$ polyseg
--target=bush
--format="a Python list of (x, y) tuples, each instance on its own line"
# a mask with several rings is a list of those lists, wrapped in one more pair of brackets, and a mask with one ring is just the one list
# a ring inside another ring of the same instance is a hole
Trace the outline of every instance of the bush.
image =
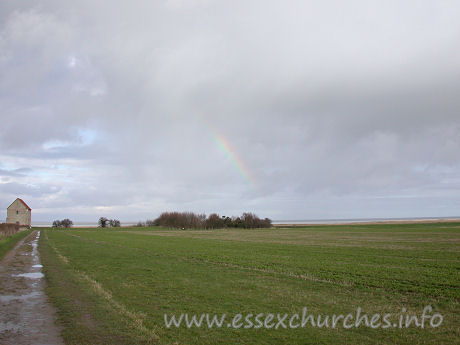
[(215, 213), (211, 213), (206, 220), (206, 228), (211, 229), (219, 228), (223, 228), (224, 226), (224, 219), (219, 216), (219, 215)]
[(70, 228), (74, 225), (73, 224), (72, 220), (66, 218), (66, 219), (61, 220), (57, 220), (53, 221), (52, 227), (55, 228)]
[(172, 228), (185, 228), (190, 229), (205, 228), (209, 229), (226, 228), (268, 228), (272, 226), (271, 220), (269, 218), (261, 219), (252, 213), (245, 213), (240, 217), (232, 217), (232, 218), (225, 216), (220, 217), (218, 214), (214, 213), (210, 214), (207, 218), (205, 214), (195, 214), (191, 212), (163, 212), (160, 216), (153, 221), (147, 221), (147, 226), (162, 226)]
[(106, 228), (109, 220), (108, 219), (104, 217), (100, 217), (98, 223), (99, 227), (105, 228), (105, 226)]
[(191, 212), (163, 212), (158, 218), (153, 221), (153, 226), (162, 226), (174, 228), (203, 228), (205, 225), (206, 217), (203, 213), (198, 215)]
[(108, 227), (119, 227), (121, 226), (121, 222), (119, 220), (115, 219), (109, 219), (105, 217), (100, 217), (98, 223), (99, 227), (105, 228)]
[(109, 222), (110, 227), (120, 227), (121, 225), (120, 221), (116, 219), (110, 219)]
[(63, 219), (61, 222), (62, 227), (67, 228), (71, 228), (73, 226), (73, 222), (69, 219)]
[(155, 225), (155, 220), (151, 220), (150, 219), (146, 220), (145, 226), (149, 226), (150, 227)]

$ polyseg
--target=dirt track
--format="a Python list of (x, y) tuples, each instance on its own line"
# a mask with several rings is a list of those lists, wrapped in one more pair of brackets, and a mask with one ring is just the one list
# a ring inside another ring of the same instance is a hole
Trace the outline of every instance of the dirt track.
[(41, 272), (42, 268), (37, 248), (40, 232), (34, 231), (18, 244), (0, 263), (0, 345), (24, 345), (28, 344), (41, 345), (47, 345), (64, 344), (60, 336), (59, 330), (55, 323), (55, 311), (44, 292), (45, 283)]

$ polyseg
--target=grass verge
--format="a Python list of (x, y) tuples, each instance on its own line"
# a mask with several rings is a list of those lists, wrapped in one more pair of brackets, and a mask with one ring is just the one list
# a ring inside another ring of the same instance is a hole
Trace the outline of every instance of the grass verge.
[(15, 246), (17, 242), (24, 238), (29, 234), (30, 234), (31, 230), (24, 230), (26, 231), (21, 231), (13, 235), (5, 237), (1, 239), (0, 240), (0, 260)]

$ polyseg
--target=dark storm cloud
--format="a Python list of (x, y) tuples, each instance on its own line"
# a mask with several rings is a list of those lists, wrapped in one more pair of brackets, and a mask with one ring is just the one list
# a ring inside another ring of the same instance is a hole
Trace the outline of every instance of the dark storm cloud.
[[(457, 2), (399, 1), (306, 2), (216, 1), (138, 1), (133, 3), (81, 1), (72, 4), (51, 1), (3, 1), (0, 5), (0, 109), (1, 205), (7, 205), (15, 194), (23, 195), (42, 219), (53, 218), (55, 214), (87, 218), (102, 215), (131, 219), (153, 216), (164, 210), (218, 211), (227, 214), (250, 210), (275, 218), (316, 218), (455, 215), (459, 207), (460, 169), (460, 59), (458, 18), (460, 7)], [(222, 147), (225, 141), (231, 154)]]

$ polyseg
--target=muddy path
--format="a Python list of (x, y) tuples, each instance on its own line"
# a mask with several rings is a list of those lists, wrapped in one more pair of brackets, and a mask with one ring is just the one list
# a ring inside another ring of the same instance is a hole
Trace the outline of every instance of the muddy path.
[(45, 283), (37, 247), (40, 231), (34, 231), (18, 243), (14, 249), (8, 253), (0, 263), (0, 345), (24, 345), (28, 344), (41, 345), (47, 345), (64, 344), (58, 328), (55, 324), (55, 311), (44, 291)]

